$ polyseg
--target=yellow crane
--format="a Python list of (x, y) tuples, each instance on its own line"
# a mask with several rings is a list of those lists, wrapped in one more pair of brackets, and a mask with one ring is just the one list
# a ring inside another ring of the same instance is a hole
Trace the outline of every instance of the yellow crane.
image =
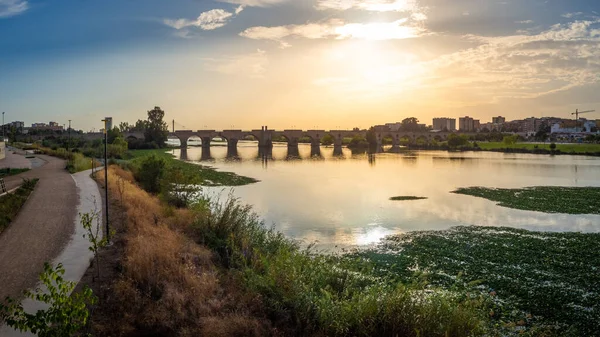
[(575, 115), (576, 117), (576, 121), (579, 121), (579, 114), (594, 112), (596, 111), (594, 110), (582, 111), (580, 112), (577, 108), (576, 112), (572, 113), (571, 114), (571, 115)]

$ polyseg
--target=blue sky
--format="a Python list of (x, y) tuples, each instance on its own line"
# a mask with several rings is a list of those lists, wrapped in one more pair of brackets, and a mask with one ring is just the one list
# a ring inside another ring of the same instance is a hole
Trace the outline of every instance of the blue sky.
[(0, 0), (0, 108), (10, 120), (23, 120), (27, 123), (54, 120), (64, 124), (70, 118), (81, 129), (99, 128), (101, 117), (111, 115), (117, 121), (134, 121), (145, 116), (146, 111), (159, 104), (167, 113), (167, 118), (193, 129), (256, 128), (265, 124), (279, 128), (299, 127), (308, 128), (364, 127), (414, 116), (430, 124), (432, 116), (477, 116), (484, 122), (498, 114), (510, 119), (553, 115), (566, 117), (576, 109), (600, 109), (600, 2), (595, 0), (502, 0), (234, 0), (220, 1), (198, 0), (134, 0), (76, 1)]

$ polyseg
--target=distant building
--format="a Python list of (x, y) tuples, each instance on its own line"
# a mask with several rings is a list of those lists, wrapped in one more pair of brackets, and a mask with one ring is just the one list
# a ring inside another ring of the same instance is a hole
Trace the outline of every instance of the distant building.
[(456, 119), (443, 117), (441, 118), (433, 118), (433, 130), (441, 130), (456, 131)]
[(492, 123), (495, 124), (501, 124), (505, 123), (506, 120), (505, 117), (499, 116), (497, 117), (493, 117), (492, 119)]
[(43, 123), (33, 123), (31, 127), (32, 130), (36, 130), (45, 131), (49, 130), (54, 131), (61, 131), (64, 129), (63, 126), (55, 122), (50, 122), (49, 124)]
[(521, 132), (532, 133), (537, 133), (540, 129), (542, 124), (542, 120), (534, 117), (531, 117), (524, 120), (523, 121), (521, 129), (522, 129)]
[(561, 133), (565, 134), (582, 133), (598, 133), (598, 125), (596, 121), (580, 120), (581, 121), (570, 120), (564, 121), (561, 123), (556, 123), (551, 126), (551, 134)]
[(465, 132), (471, 132), (476, 131), (479, 129), (480, 125), (480, 121), (472, 118), (468, 116), (464, 117), (459, 118), (459, 130)]
[(402, 125), (402, 123), (401, 122), (398, 122), (394, 123), (386, 123), (385, 126), (387, 126), (391, 131), (395, 132), (400, 130)]

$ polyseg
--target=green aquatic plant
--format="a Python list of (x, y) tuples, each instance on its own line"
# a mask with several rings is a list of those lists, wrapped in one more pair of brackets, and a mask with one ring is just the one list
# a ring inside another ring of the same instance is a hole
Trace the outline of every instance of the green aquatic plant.
[(416, 200), (420, 200), (429, 199), (426, 197), (408, 196), (394, 196), (396, 197), (391, 197), (390, 200), (395, 201), (405, 201)]
[(543, 186), (539, 187), (532, 187), (513, 189), (478, 187), (459, 188), (451, 193), (461, 194), (479, 197), (498, 202), (500, 206), (518, 209), (544, 212), (549, 213), (588, 214), (600, 214), (600, 187), (560, 187)]

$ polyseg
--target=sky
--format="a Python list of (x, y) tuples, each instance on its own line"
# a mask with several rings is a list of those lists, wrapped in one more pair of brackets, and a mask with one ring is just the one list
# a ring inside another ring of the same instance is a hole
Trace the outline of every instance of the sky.
[[(501, 115), (509, 119), (550, 116), (569, 118), (574, 110), (600, 109), (600, 0), (169, 0), (0, 0), (0, 111), (6, 112), (6, 121), (73, 123), (74, 129), (100, 130), (103, 117), (111, 115), (116, 123), (146, 118), (146, 111), (160, 105), (169, 121), (175, 120), (177, 129), (257, 129), (264, 125), (274, 129), (328, 129), (365, 127), (414, 117), (430, 125), (433, 117), (458, 117), (468, 115), (489, 123), (491, 117)], [(585, 116), (600, 120), (600, 112)]]

